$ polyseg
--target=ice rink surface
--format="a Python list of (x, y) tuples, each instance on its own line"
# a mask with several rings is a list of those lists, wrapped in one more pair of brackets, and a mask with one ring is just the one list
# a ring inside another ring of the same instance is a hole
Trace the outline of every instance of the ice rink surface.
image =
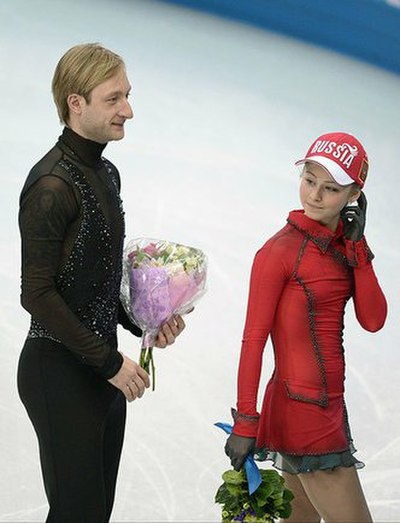
[[(114, 522), (218, 522), (220, 509), (212, 501), (223, 471), (230, 467), (223, 451), (225, 435), (212, 425), (217, 421), (230, 421), (230, 408), (235, 402), (235, 378), (246, 306), (249, 272), (255, 251), (285, 223), (288, 210), (298, 207), (298, 174), (293, 165), (316, 136), (328, 131), (347, 130), (360, 138), (369, 153), (371, 168), (366, 190), (369, 203), (366, 237), (376, 255), (374, 266), (389, 303), (390, 313), (385, 329), (375, 334), (364, 332), (355, 320), (351, 303), (346, 313), (347, 401), (359, 458), (368, 465), (360, 474), (376, 522), (400, 521), (399, 311), (399, 211), (400, 77), (375, 67), (279, 35), (150, 0), (3, 0), (0, 4), (0, 103), (1, 109), (0, 146), (2, 190), (1, 216), (0, 441), (0, 522), (43, 521), (47, 508), (39, 470), (36, 437), (16, 392), (16, 366), (30, 318), (19, 304), (20, 249), (17, 222), (18, 195), (30, 167), (52, 146), (61, 131), (51, 97), (50, 84), (55, 65), (66, 49), (78, 43), (98, 41), (124, 56), (132, 85), (135, 120), (127, 125), (126, 139), (109, 145), (104, 154), (121, 169), (128, 238), (147, 236), (181, 242), (204, 249), (209, 259), (208, 291), (187, 322), (187, 328), (173, 348), (156, 353), (158, 388), (129, 406), (127, 432), (113, 518)], [(139, 342), (121, 331), (120, 348), (137, 359)], [(272, 369), (271, 346), (266, 347), (263, 386)]]

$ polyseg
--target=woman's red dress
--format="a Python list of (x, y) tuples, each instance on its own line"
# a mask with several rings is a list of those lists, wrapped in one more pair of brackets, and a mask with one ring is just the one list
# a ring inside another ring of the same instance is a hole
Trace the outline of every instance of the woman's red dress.
[[(240, 436), (257, 437), (257, 447), (297, 455), (318, 455), (349, 450), (349, 438), (344, 399), (345, 362), (343, 344), (344, 313), (347, 300), (353, 298), (357, 319), (364, 329), (375, 332), (383, 326), (387, 312), (386, 300), (379, 285), (371, 263), (373, 256), (364, 238), (357, 242), (346, 240), (343, 235), (343, 226), (340, 222), (335, 232), (305, 216), (304, 211), (291, 211), (286, 226), (270, 239), (256, 254), (252, 270), (248, 306), (238, 376), (238, 399), (233, 432)], [(274, 348), (275, 369), (267, 386), (260, 416), (257, 411), (257, 397), (261, 372), (263, 351), (269, 334)]]

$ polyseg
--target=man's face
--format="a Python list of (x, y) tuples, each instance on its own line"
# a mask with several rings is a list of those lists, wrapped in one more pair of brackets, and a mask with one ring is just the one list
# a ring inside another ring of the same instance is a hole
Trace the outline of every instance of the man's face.
[(121, 140), (124, 136), (124, 124), (127, 119), (133, 118), (133, 112), (128, 100), (131, 87), (128, 80), (124, 69), (122, 67), (114, 76), (95, 87), (92, 91), (88, 102), (82, 97), (80, 97), (80, 112), (78, 117), (74, 121), (73, 130), (85, 138), (101, 143), (106, 143), (113, 140)]

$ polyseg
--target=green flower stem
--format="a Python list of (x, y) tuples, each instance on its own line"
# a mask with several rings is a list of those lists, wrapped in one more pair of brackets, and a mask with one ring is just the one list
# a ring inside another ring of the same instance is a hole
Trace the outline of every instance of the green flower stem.
[(153, 347), (145, 347), (141, 349), (139, 364), (152, 378), (152, 390), (155, 391), (155, 368), (153, 356)]
[(156, 390), (155, 389), (155, 366), (153, 356), (153, 350), (151, 347), (151, 357), (150, 361), (151, 365), (152, 385), (152, 391)]

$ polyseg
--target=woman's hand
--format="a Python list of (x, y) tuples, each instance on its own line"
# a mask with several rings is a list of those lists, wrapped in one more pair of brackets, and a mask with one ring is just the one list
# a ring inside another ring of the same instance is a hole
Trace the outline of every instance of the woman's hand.
[(174, 343), (177, 336), (184, 330), (185, 326), (185, 322), (180, 315), (175, 315), (162, 326), (158, 334), (155, 344), (156, 347), (160, 348), (164, 348)]
[(355, 241), (359, 241), (363, 237), (366, 221), (366, 217), (367, 201), (365, 196), (362, 190), (357, 201), (358, 206), (346, 206), (341, 212), (341, 217), (343, 221), (344, 227), (344, 235), (346, 239)]
[(256, 438), (240, 436), (236, 435), (232, 433), (228, 438), (225, 447), (225, 451), (226, 455), (230, 458), (232, 467), (237, 471), (241, 469), (245, 460), (248, 455), (254, 451), (255, 446)]

